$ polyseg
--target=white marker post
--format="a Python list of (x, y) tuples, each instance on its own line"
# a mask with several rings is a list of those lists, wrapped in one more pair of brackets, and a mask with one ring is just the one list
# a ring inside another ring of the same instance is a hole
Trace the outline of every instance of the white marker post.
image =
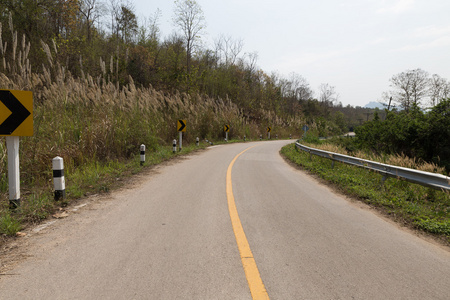
[(226, 134), (225, 141), (228, 142), (228, 132), (226, 132)]
[(177, 141), (175, 138), (173, 141), (173, 153), (176, 153), (177, 147)]
[(182, 149), (182, 133), (180, 130), (179, 135), (179, 151), (183, 150)]
[(197, 137), (196, 140), (196, 146), (199, 146), (199, 137)]
[(142, 144), (140, 146), (140, 165), (143, 166), (145, 162), (145, 146), (146, 145)]
[(8, 159), (8, 170), (9, 192), (9, 199), (10, 209), (17, 209), (20, 205), (20, 179), (19, 156), (19, 136), (7, 136), (6, 139)]
[(65, 199), (66, 194), (65, 193), (65, 184), (64, 169), (63, 158), (62, 158), (58, 156), (54, 158), (53, 157), (52, 164), (53, 173), (54, 189), (54, 200), (57, 201), (61, 199)]

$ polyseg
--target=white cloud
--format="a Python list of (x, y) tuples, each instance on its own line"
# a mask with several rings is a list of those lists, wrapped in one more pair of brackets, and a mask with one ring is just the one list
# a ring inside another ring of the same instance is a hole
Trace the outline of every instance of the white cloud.
[(414, 33), (415, 37), (426, 37), (439, 36), (443, 36), (450, 35), (450, 25), (443, 26), (431, 25), (429, 26), (421, 27), (416, 29)]
[(450, 46), (450, 36), (444, 36), (436, 39), (430, 42), (423, 43), (417, 44), (412, 44), (402, 47), (391, 50), (393, 52), (394, 52), (415, 51), (435, 48), (439, 48), (443, 47)]
[(387, 14), (398, 14), (403, 13), (413, 8), (414, 4), (415, 4), (415, 0), (399, 0), (395, 1), (381, 1), (382, 7), (377, 10), (378, 13)]
[(384, 37), (380, 37), (380, 38), (373, 39), (368, 42), (369, 45), (377, 45), (385, 43), (389, 41), (389, 39)]

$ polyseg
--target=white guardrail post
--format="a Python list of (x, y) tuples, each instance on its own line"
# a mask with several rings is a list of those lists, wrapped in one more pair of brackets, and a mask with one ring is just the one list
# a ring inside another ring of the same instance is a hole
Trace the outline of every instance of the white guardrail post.
[(381, 173), (384, 177), (388, 176), (397, 178), (401, 178), (414, 183), (440, 190), (450, 190), (450, 177), (441, 174), (426, 172), (418, 170), (401, 167), (380, 163), (358, 158), (336, 153), (326, 151), (308, 147), (296, 142), (296, 148), (310, 153), (310, 156), (315, 155), (343, 163), (365, 168), (374, 171)]
[(145, 152), (146, 148), (144, 144), (141, 144), (140, 147), (140, 165), (143, 166), (145, 162)]
[(54, 158), (53, 157), (52, 164), (53, 173), (54, 189), (54, 200), (57, 201), (63, 199), (65, 199), (66, 195), (65, 190), (65, 184), (64, 167), (63, 158), (58, 156)]

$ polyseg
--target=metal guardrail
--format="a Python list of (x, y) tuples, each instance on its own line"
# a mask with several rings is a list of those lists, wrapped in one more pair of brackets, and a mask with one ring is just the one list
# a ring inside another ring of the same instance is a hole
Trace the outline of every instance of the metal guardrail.
[(295, 142), (296, 147), (311, 154), (348, 164), (364, 168), (378, 172), (385, 176), (388, 176), (398, 178), (402, 178), (408, 181), (440, 190), (444, 189), (446, 190), (450, 190), (450, 177), (439, 174), (427, 172), (380, 163), (358, 158), (345, 155), (312, 148), (299, 144), (301, 143)]

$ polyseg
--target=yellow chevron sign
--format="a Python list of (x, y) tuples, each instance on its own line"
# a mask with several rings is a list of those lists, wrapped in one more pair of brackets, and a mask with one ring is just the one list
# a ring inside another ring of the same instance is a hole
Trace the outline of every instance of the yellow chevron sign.
[(180, 132), (186, 132), (186, 124), (187, 124), (186, 120), (178, 120), (177, 125), (177, 131)]
[(33, 136), (33, 96), (31, 91), (4, 90), (0, 90), (0, 136)]

